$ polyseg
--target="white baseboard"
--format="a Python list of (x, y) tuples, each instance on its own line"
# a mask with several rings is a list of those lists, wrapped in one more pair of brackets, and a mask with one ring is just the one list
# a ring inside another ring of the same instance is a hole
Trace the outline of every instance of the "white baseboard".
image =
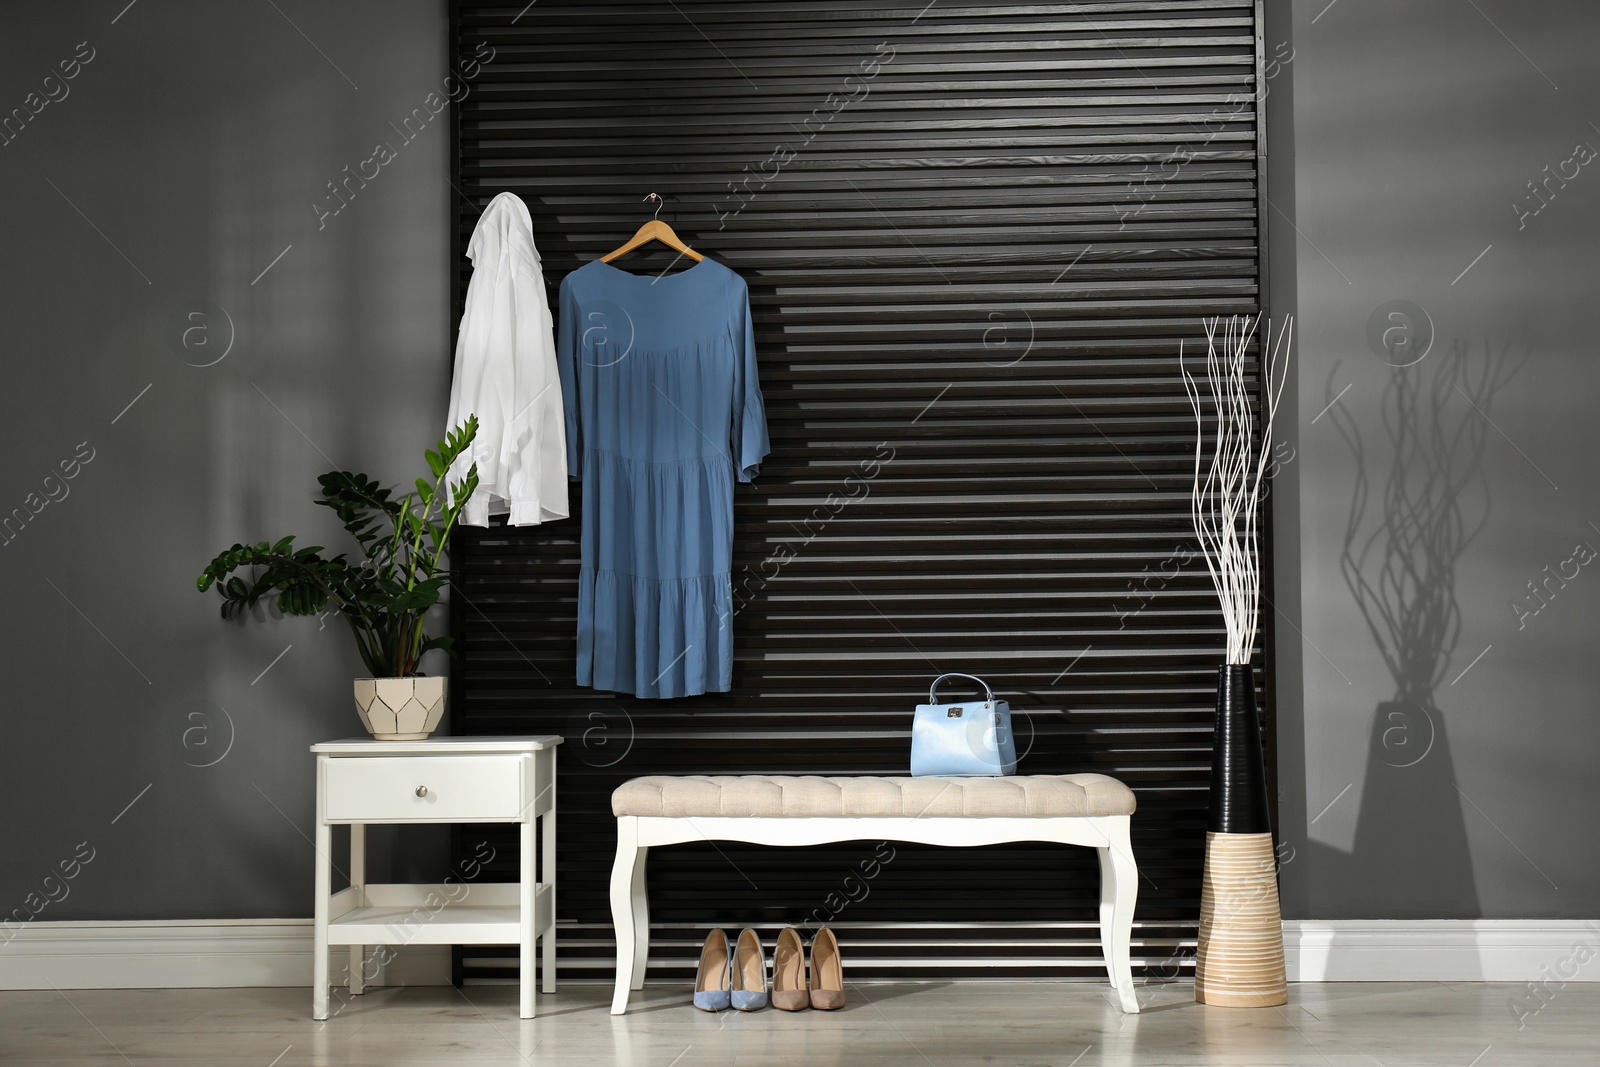
[[(310, 986), (312, 935), (310, 920), (229, 920), (207, 921), (29, 923), (0, 944), (0, 989), (182, 988), (193, 987)], [(1553, 982), (1600, 981), (1600, 921), (1508, 920), (1290, 920), (1283, 923), (1288, 978), (1293, 982), (1354, 981)], [(402, 947), (372, 985), (445, 985), (450, 979), (450, 949), (446, 946), (416, 945)], [(334, 970), (339, 971), (342, 955), (336, 949)]]
[(1551, 982), (1600, 981), (1600, 941), (1600, 921), (1566, 920), (1288, 920), (1283, 923), (1288, 978), (1291, 982), (1358, 981)]
[[(311, 986), (313, 940), (311, 920), (265, 920), (30, 923), (13, 931), (9, 940), (0, 942), (0, 989), (65, 989)], [(374, 985), (445, 985), (451, 979), (449, 946), (411, 945), (399, 948), (394, 958), (379, 973)], [(334, 950), (334, 972), (343, 974), (344, 950)]]

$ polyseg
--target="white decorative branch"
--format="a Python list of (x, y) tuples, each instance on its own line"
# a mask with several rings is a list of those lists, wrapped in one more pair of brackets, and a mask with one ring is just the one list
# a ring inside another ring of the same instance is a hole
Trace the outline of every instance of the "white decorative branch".
[(1197, 431), (1191, 504), (1194, 529), (1219, 598), (1227, 634), (1226, 663), (1248, 665), (1258, 622), (1260, 593), (1260, 560), (1258, 526), (1262, 480), (1272, 448), (1272, 428), (1286, 378), (1286, 366), (1292, 344), (1293, 320), (1287, 318), (1274, 341), (1269, 321), (1261, 348), (1264, 409), (1258, 447), (1252, 415), (1255, 406), (1246, 377), (1246, 357), (1261, 317), (1232, 316), (1225, 321), (1220, 317), (1204, 321), (1207, 337), (1206, 387), (1215, 422), (1216, 440), (1209, 467), (1201, 474), (1208, 412), (1202, 410), (1202, 386), (1183, 364), (1180, 342), (1180, 369), (1196, 420)]

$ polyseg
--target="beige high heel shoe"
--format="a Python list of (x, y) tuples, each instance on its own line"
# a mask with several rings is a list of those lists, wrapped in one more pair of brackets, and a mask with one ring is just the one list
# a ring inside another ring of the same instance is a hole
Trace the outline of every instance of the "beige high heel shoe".
[(829, 928), (823, 927), (814, 937), (811, 950), (809, 1000), (811, 1007), (820, 1010), (837, 1010), (845, 1005), (845, 997), (840, 950), (835, 936)]
[(792, 927), (786, 927), (780, 934), (774, 950), (771, 1001), (773, 1007), (786, 1011), (799, 1011), (811, 1005), (807, 982), (805, 949), (798, 932)]

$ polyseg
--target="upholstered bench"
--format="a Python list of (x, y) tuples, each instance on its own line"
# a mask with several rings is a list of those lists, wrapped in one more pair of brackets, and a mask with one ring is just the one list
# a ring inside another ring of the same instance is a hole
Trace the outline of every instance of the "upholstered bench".
[(1125, 1013), (1139, 1011), (1131, 976), (1130, 942), (1138, 874), (1130, 843), (1130, 821), (1136, 805), (1132, 790), (1114, 779), (1099, 774), (981, 777), (664, 776), (637, 777), (616, 789), (611, 800), (619, 836), (610, 892), (617, 943), (617, 969), (612, 1014), (624, 1014), (631, 989), (642, 989), (649, 947), (649, 923), (645, 871), (650, 847), (694, 841), (734, 841), (786, 846), (860, 840), (887, 840), (959, 847), (1035, 840), (1097, 849), (1102, 877), (1100, 905), (1101, 943), (1110, 980)]

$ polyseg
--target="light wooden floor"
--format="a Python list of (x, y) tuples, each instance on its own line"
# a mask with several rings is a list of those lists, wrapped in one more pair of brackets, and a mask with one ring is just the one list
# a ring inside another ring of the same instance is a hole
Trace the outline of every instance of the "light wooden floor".
[(540, 1000), (540, 1019), (518, 1021), (514, 987), (376, 989), (322, 1025), (309, 1020), (309, 993), (304, 989), (165, 990), (0, 992), (0, 1064), (10, 1067), (189, 1065), (284, 1067), (312, 1064), (369, 1067), (621, 1064), (633, 1067), (776, 1064), (867, 1067), (974, 1065), (1215, 1065), (1265, 1067), (1584, 1065), (1600, 1064), (1600, 984), (1573, 984), (1553, 992), (1542, 1010), (1519, 1021), (1510, 1004), (1519, 987), (1482, 984), (1346, 984), (1293, 986), (1287, 1008), (1243, 1010), (1195, 1006), (1187, 983), (1139, 988), (1144, 1014), (1126, 1017), (1111, 1004), (1108, 988), (1086, 984), (957, 983), (854, 986), (848, 1008), (839, 1013), (701, 1013), (688, 1006), (686, 990), (654, 985), (635, 995), (635, 1009), (620, 1019), (607, 1014), (610, 986), (573, 984)]

